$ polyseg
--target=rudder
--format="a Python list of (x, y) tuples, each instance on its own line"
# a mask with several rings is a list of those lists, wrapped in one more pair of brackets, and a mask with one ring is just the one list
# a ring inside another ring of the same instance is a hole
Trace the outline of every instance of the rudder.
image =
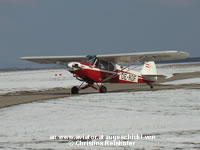
[(154, 61), (148, 61), (150, 62), (145, 62), (143, 67), (141, 71), (141, 74), (144, 75), (157, 75), (157, 71), (156, 66)]

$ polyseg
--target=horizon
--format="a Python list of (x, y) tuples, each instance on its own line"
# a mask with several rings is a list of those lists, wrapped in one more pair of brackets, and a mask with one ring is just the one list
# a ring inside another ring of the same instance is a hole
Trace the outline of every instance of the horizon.
[[(29, 65), (24, 65), (16, 67), (12, 67), (0, 68), (0, 71), (11, 71), (30, 70), (51, 69), (65, 69), (65, 66), (64, 65), (52, 64), (39, 64), (31, 62), (27, 62), (31, 64)], [(178, 64), (185, 63), (194, 64), (192, 63), (196, 64), (200, 63), (200, 57), (189, 57), (185, 59), (176, 60), (166, 61), (160, 62), (156, 62), (156, 64)], [(131, 63), (131, 64), (135, 64), (133, 63), (135, 62)]]

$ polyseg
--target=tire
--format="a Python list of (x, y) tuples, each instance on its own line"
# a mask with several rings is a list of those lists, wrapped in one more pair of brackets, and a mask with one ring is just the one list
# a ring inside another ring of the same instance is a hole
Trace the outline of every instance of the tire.
[(79, 89), (75, 86), (73, 88), (72, 86), (71, 93), (72, 94), (78, 94), (79, 93)]
[(107, 92), (107, 88), (105, 86), (101, 86), (99, 89), (99, 92), (102, 93), (106, 93)]

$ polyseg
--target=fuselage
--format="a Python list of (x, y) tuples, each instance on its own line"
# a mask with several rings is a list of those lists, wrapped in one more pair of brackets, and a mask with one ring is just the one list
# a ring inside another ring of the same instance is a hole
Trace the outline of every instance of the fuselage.
[(74, 76), (78, 79), (88, 82), (105, 83), (151, 83), (156, 81), (154, 80), (148, 80), (143, 78), (141, 73), (132, 70), (126, 69), (128, 68), (124, 69), (120, 66), (116, 64), (108, 64), (113, 66), (111, 67), (101, 66), (97, 66), (93, 64), (80, 62), (72, 62), (68, 64), (68, 71), (69, 71), (74, 74)]

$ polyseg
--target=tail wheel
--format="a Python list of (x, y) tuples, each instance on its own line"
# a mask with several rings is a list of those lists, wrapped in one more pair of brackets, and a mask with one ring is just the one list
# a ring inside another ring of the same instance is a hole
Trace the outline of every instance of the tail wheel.
[(79, 93), (79, 89), (75, 86), (73, 88), (72, 86), (71, 93), (72, 94), (78, 94)]
[(107, 92), (107, 88), (105, 86), (101, 86), (99, 89), (99, 92), (102, 93), (106, 93)]

